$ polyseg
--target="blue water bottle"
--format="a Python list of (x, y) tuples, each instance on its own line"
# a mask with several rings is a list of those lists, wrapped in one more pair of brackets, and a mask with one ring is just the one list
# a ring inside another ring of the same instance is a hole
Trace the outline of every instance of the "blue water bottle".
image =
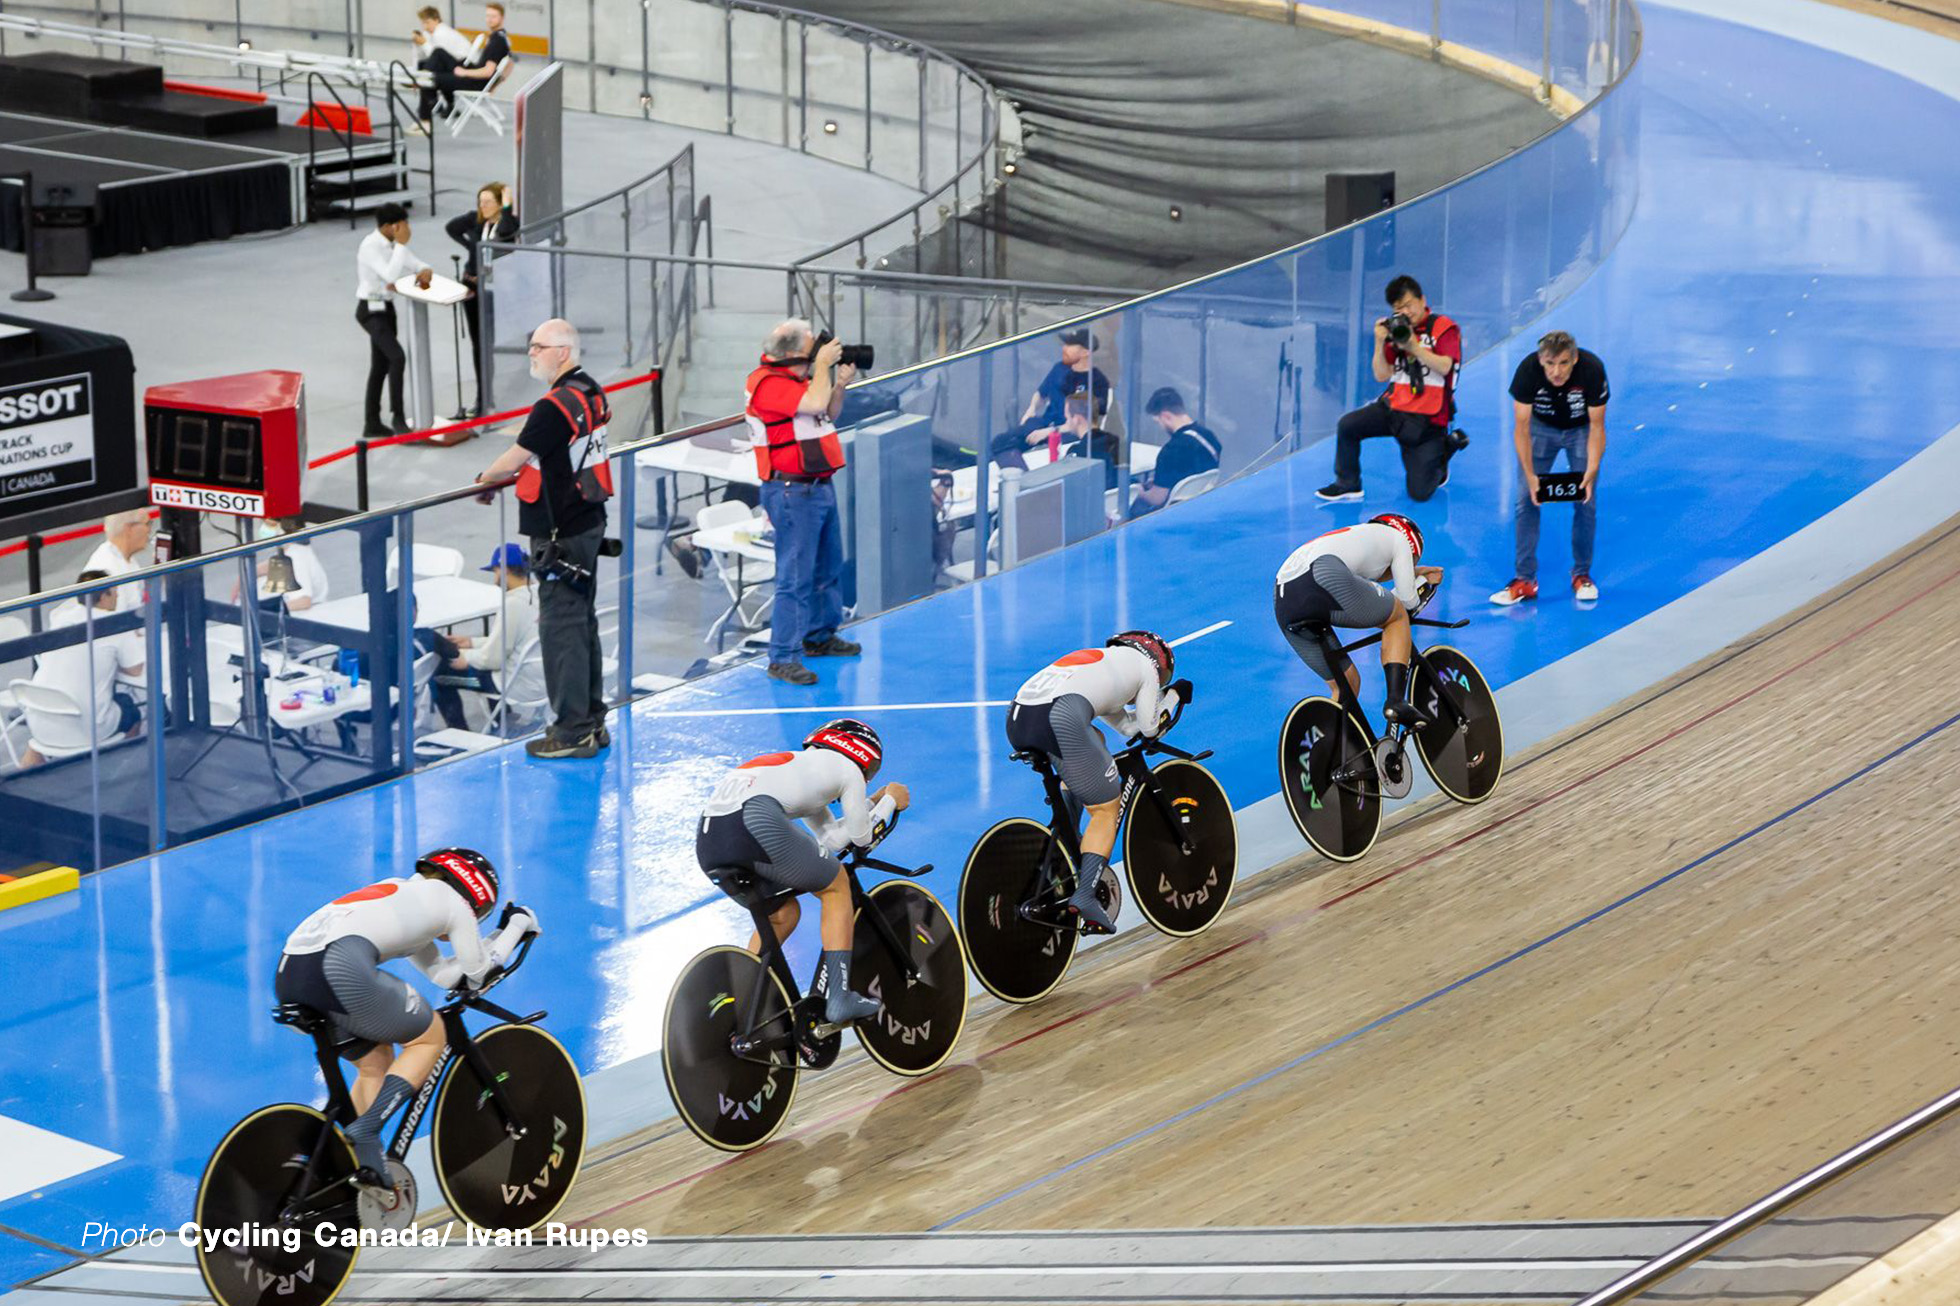
[(359, 686), (359, 652), (353, 649), (340, 649), (338, 656), (338, 668), (341, 674), (347, 678), (349, 689)]

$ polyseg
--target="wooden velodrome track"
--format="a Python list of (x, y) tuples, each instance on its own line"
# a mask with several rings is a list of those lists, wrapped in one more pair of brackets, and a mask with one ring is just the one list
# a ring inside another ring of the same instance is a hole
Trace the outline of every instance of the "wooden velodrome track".
[[(1950, 884), (1960, 853), (1960, 518), (1818, 601), (1516, 759), (1494, 799), (1475, 809), (1430, 802), (1401, 814), (1362, 863), (1339, 867), (1308, 855), (1249, 882), (1210, 934), (1179, 942), (1137, 928), (1084, 955), (1053, 999), (1019, 1010), (979, 998), (953, 1062), (922, 1081), (897, 1081), (861, 1058), (805, 1079), (784, 1135), (752, 1155), (721, 1158), (671, 1121), (597, 1150), (569, 1202), (566, 1219), (668, 1235), (1183, 1229), (1713, 1217), (1733, 1209), (1960, 1081), (1960, 896)], [(388, 1300), (388, 1289), (355, 1277), (349, 1299)]]

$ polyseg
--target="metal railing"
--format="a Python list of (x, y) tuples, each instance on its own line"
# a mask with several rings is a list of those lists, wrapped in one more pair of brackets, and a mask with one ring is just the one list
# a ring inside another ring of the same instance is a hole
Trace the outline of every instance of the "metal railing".
[[(1772, 1191), (1700, 1233), (1583, 1298), (1576, 1306), (1625, 1306), (1647, 1297), (1657, 1301), (1663, 1296), (1650, 1291), (1668, 1283), (1800, 1207), (1943, 1122), (1960, 1116), (1960, 1089), (1955, 1089)], [(1697, 1300), (1694, 1290), (1680, 1286), (1664, 1294), (1668, 1300)], [(1928, 1226), (1947, 1212), (1928, 1214), (1913, 1210)], [(1871, 1219), (1875, 1213), (1860, 1210), (1860, 1218)], [(1727, 1297), (1727, 1292), (1710, 1292), (1709, 1297)], [(1877, 1247), (1873, 1256), (1891, 1248)], [(1943, 1167), (1950, 1170), (1950, 1152)]]

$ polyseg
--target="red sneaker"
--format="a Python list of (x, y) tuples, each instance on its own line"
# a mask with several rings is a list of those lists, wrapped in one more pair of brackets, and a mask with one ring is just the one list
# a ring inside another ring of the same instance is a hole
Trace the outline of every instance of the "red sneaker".
[(1538, 597), (1538, 585), (1536, 581), (1522, 578), (1515, 578), (1504, 587), (1490, 596), (1490, 602), (1502, 606), (1511, 606), (1523, 601), (1534, 600)]

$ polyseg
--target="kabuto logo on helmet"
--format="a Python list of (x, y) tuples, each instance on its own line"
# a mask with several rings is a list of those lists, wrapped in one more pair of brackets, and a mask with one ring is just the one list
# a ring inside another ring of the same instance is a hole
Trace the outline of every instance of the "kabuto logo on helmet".
[(493, 873), (487, 871), (487, 863), (480, 864), (480, 858), (454, 849), (445, 849), (430, 853), (422, 859), (423, 863), (437, 868), (446, 880), (468, 900), (480, 921), (495, 905), (499, 895), (499, 888)]
[(876, 732), (868, 724), (849, 718), (842, 718), (827, 723), (813, 731), (803, 742), (803, 748), (825, 748), (845, 756), (857, 765), (868, 780), (876, 774), (882, 764), (882, 744)]

